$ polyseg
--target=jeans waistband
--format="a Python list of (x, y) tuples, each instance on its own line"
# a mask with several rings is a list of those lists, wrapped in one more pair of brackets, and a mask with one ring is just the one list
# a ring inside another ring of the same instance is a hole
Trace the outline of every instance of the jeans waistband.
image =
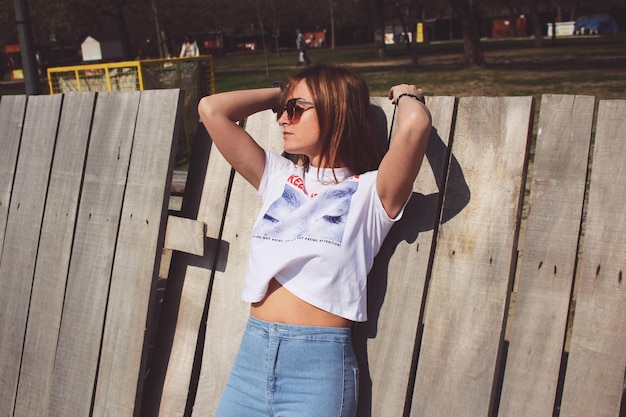
[(294, 339), (343, 342), (351, 342), (351, 336), (352, 332), (350, 328), (338, 327), (308, 326), (296, 325), (273, 322), (269, 322), (250, 316), (247, 323), (246, 330), (257, 334), (266, 335), (270, 337), (276, 337)]

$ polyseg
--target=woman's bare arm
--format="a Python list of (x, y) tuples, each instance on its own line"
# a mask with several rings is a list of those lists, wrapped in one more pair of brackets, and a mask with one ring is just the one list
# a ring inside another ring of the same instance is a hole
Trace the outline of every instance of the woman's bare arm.
[(414, 86), (405, 84), (392, 87), (389, 93), (389, 98), (396, 102), (397, 127), (388, 151), (380, 164), (377, 181), (377, 190), (387, 214), (392, 218), (396, 217), (400, 212), (404, 204), (411, 193), (414, 181), (420, 169), (427, 146), (432, 124), (430, 112), (423, 103), (410, 96), (404, 96), (397, 100), (403, 94), (408, 94), (423, 97), (422, 91)]
[(237, 122), (246, 118), (252, 114), (264, 110), (277, 107), (280, 101), (281, 88), (265, 88), (259, 89), (234, 91), (207, 96), (201, 99), (198, 108), (200, 119), (220, 152), (236, 171), (246, 179), (253, 186), (258, 189), (265, 166), (265, 152), (244, 129), (239, 126)]

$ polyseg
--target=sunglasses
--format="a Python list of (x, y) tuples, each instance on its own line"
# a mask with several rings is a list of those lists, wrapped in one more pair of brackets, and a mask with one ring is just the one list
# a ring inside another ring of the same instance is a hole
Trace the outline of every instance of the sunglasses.
[[(282, 111), (279, 110), (277, 113), (277, 121), (282, 116), (283, 112), (287, 111), (287, 116), (290, 123), (294, 124), (299, 122), (304, 111), (314, 108), (314, 103), (294, 98), (287, 101)], [(298, 104), (310, 105), (312, 107), (304, 108), (299, 106)]]

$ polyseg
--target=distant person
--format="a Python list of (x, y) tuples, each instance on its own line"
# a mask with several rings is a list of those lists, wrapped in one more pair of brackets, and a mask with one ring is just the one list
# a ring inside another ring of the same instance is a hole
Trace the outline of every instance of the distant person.
[(181, 58), (186, 57), (190, 57), (199, 56), (199, 49), (195, 40), (192, 40), (189, 35), (185, 35), (184, 41), (181, 48), (180, 55)]
[(296, 44), (298, 53), (298, 57), (297, 66), (299, 66), (303, 64), (310, 65), (311, 61), (307, 54), (307, 46), (302, 33), (299, 28), (296, 31)]
[(141, 60), (146, 59), (146, 55), (143, 48), (142, 47), (138, 47), (136, 53), (135, 61), (136, 60)]
[(42, 63), (41, 54), (39, 50), (38, 49), (35, 53), (35, 60), (37, 67), (38, 76), (41, 77), (45, 76), (44, 75), (44, 71)]

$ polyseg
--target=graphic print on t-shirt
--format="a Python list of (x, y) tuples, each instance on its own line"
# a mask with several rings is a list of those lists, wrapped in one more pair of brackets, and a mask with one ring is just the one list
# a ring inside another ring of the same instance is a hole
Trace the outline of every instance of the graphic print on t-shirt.
[(328, 243), (340, 246), (346, 223), (346, 219), (350, 209), (351, 199), (358, 187), (358, 181), (345, 181), (331, 187), (312, 198), (304, 192), (304, 188), (287, 183), (281, 196), (269, 206), (263, 217), (254, 228), (252, 237), (284, 242), (300, 239)]

